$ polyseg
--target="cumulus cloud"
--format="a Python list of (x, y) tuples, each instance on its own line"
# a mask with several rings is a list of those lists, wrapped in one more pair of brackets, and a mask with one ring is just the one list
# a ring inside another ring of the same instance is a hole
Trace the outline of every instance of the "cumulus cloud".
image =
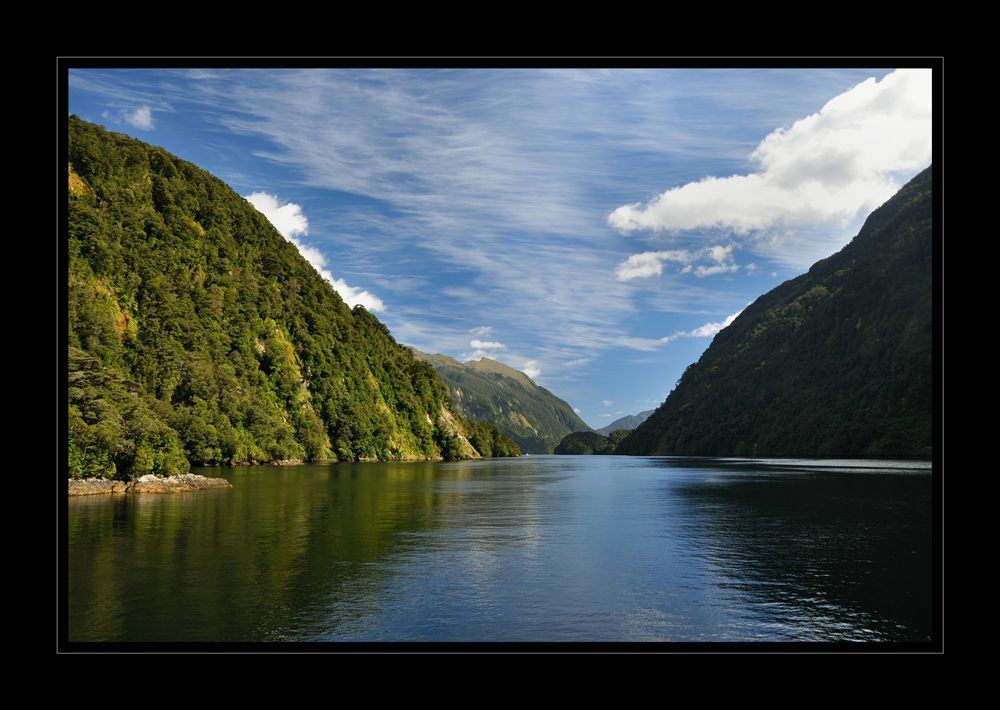
[[(662, 274), (664, 262), (674, 262), (685, 265), (681, 273), (694, 272), (696, 276), (702, 277), (718, 273), (736, 272), (740, 267), (732, 262), (733, 244), (724, 247), (719, 245), (698, 250), (678, 250), (649, 252), (633, 255), (618, 264), (615, 271), (617, 281), (628, 281), (638, 278), (646, 278)], [(695, 269), (694, 262), (701, 260), (708, 261), (710, 265), (698, 265)]]
[(662, 275), (663, 263), (667, 261), (672, 261), (684, 264), (690, 264), (696, 257), (692, 252), (685, 250), (647, 252), (633, 255), (618, 264), (615, 271), (616, 277), (619, 281), (627, 281), (637, 278), (645, 278)]
[(537, 366), (537, 361), (531, 360), (533, 361), (527, 361), (523, 364), (522, 371), (530, 378), (534, 379), (541, 374), (541, 370)]
[(292, 203), (281, 204), (277, 196), (262, 192), (255, 192), (245, 198), (289, 241), (296, 246), (301, 254), (337, 292), (348, 306), (361, 305), (370, 311), (380, 312), (385, 311), (385, 305), (377, 296), (365, 290), (347, 285), (343, 279), (335, 279), (330, 271), (326, 269), (327, 261), (324, 255), (316, 248), (303, 244), (295, 237), (299, 235), (308, 236), (308, 220), (303, 213), (300, 205)]
[(105, 120), (112, 121), (117, 124), (126, 123), (136, 128), (143, 130), (153, 130), (155, 127), (152, 117), (151, 110), (148, 106), (143, 106), (133, 111), (128, 111), (124, 109), (119, 110), (116, 116), (106, 109), (101, 115)]
[(582, 411), (578, 408), (574, 407), (573, 410), (575, 413), (580, 414), (581, 412)]
[(299, 205), (292, 203), (281, 204), (277, 196), (262, 192), (255, 192), (245, 198), (258, 210), (262, 213), (275, 228), (287, 239), (299, 246), (293, 238), (299, 235), (308, 235), (308, 221)]
[(154, 130), (154, 124), (149, 106), (147, 106), (143, 106), (132, 112), (123, 112), (122, 116), (126, 123), (143, 130)]
[[(790, 127), (776, 129), (761, 142), (749, 159), (760, 169), (747, 175), (711, 177), (668, 190), (646, 204), (622, 205), (607, 218), (610, 225), (624, 234), (643, 229), (656, 230), (725, 229), (740, 235), (780, 225), (807, 225), (850, 220), (863, 208), (872, 208), (884, 202), (899, 189), (893, 174), (920, 170), (931, 161), (931, 70), (899, 70), (888, 75), (879, 83), (873, 77), (829, 101), (819, 112), (796, 122)], [(633, 268), (640, 277), (657, 273), (655, 264), (637, 261)]]
[(611, 406), (613, 403), (613, 401), (607, 400), (603, 400), (601, 403), (605, 406)]

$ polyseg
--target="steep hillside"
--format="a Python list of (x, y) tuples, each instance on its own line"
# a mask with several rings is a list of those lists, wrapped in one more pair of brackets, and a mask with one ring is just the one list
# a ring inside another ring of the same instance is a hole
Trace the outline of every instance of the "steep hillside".
[[(433, 369), (396, 343), (385, 326), (362, 307), (348, 308), (340, 297), (252, 205), (212, 175), (158, 148), (71, 117), (69, 121), (68, 272), (69, 462), (71, 474), (131, 477), (151, 473), (176, 473), (200, 463), (320, 459), (356, 460), (476, 456), (444, 385)], [(477, 428), (481, 438), (500, 434)]]
[(859, 234), (838, 253), (817, 263), (805, 274), (787, 282), (758, 299), (716, 337), (697, 363), (690, 366), (664, 404), (617, 447), (617, 453), (640, 455), (883, 457), (931, 456), (933, 438), (933, 268), (932, 171), (929, 167), (869, 217)]
[(492, 423), (513, 440), (523, 452), (537, 454), (550, 454), (566, 434), (578, 431), (592, 431), (567, 403), (533, 382), (527, 375), (504, 364), (488, 358), (461, 363), (442, 354), (430, 355), (413, 350), (416, 357), (432, 364), (450, 388), (455, 408), (463, 416), (471, 420)]

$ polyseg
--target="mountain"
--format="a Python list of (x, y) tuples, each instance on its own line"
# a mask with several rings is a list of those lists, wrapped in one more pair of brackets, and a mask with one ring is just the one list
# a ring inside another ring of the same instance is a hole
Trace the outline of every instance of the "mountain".
[(351, 309), (293, 246), (248, 202), (219, 179), (168, 152), (70, 116), (68, 123), (69, 181), (66, 244), (68, 259), (68, 445), (71, 476), (127, 477), (185, 472), (191, 464), (266, 462), (302, 459), (374, 460), (479, 456), (470, 438), (499, 453), (513, 453), (517, 448), (495, 428), (468, 425), (454, 410), (448, 388), (432, 368), (394, 340), (387, 328), (361, 306)]
[(596, 432), (604, 436), (608, 436), (613, 431), (621, 429), (635, 429), (651, 415), (656, 410), (648, 410), (635, 415), (627, 415), (614, 421), (607, 426), (596, 430)]
[(523, 452), (535, 454), (551, 454), (562, 438), (571, 432), (592, 431), (566, 402), (536, 384), (525, 374), (497, 361), (487, 358), (460, 363), (454, 359), (441, 354), (431, 355), (412, 349), (415, 357), (431, 364), (449, 387), (456, 411), (468, 419), (492, 423), (515, 442)]
[(617, 448), (616, 453), (638, 455), (679, 455), (809, 457), (928, 457), (933, 452), (933, 180), (930, 166), (869, 216), (859, 234), (839, 252), (814, 264), (809, 271), (762, 296), (716, 336), (698, 362), (690, 366), (666, 401)]

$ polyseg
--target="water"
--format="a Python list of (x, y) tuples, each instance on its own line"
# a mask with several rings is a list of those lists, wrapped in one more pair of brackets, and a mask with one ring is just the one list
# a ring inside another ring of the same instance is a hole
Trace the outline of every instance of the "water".
[(815, 461), (553, 456), (457, 463), (377, 463), (205, 469), (205, 473), (230, 479), (234, 488), (167, 495), (73, 497), (68, 500), (67, 628), (69, 641), (181, 642), (312, 641), (611, 642), (848, 641), (929, 642), (933, 640), (932, 474), (928, 462)]

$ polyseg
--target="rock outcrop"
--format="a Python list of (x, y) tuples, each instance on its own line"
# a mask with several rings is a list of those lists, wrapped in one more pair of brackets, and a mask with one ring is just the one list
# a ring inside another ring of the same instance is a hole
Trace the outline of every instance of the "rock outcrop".
[(209, 478), (195, 474), (186, 474), (177, 476), (163, 477), (147, 475), (133, 481), (118, 481), (94, 478), (88, 479), (69, 479), (69, 496), (80, 495), (126, 493), (174, 493), (192, 490), (221, 487), (232, 487), (232, 483), (220, 478)]

